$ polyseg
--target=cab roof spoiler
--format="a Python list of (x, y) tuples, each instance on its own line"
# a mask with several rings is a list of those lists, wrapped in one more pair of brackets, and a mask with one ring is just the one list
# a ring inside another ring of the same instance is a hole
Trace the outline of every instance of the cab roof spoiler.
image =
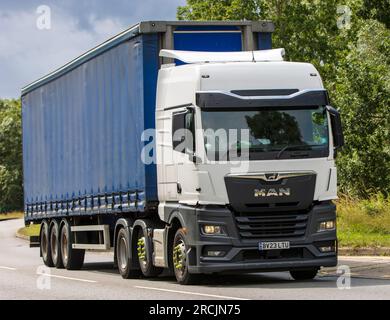
[(224, 62), (267, 62), (284, 61), (285, 49), (281, 48), (276, 49), (249, 51), (223, 52), (217, 52), (195, 51), (170, 50), (164, 49), (160, 51), (160, 57), (176, 59), (188, 64), (201, 63)]

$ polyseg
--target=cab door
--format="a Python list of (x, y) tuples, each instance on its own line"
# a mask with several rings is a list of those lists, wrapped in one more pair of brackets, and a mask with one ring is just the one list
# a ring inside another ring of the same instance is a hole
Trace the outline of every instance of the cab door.
[(197, 203), (199, 194), (198, 190), (198, 179), (195, 152), (195, 110), (191, 106), (183, 110), (175, 111), (172, 116), (172, 142), (174, 158), (177, 165), (177, 193), (179, 202), (191, 205), (195, 205)]

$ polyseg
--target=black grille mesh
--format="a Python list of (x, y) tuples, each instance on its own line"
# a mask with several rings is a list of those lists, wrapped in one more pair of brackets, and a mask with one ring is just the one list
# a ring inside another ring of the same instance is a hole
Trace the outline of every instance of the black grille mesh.
[(308, 217), (308, 213), (298, 213), (290, 212), (292, 213), (285, 214), (275, 213), (243, 215), (236, 216), (236, 222), (240, 236), (243, 238), (254, 239), (295, 238), (304, 236), (307, 227)]

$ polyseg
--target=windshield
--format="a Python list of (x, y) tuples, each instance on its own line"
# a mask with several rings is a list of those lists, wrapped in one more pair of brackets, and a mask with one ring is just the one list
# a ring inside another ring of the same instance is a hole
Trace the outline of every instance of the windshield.
[(328, 157), (328, 133), (327, 114), (324, 107), (304, 107), (287, 110), (269, 109), (262, 110), (218, 111), (202, 110), (202, 122), (204, 133), (204, 144), (208, 158), (214, 160), (228, 159), (233, 157), (231, 151), (235, 148), (235, 155), (239, 153), (242, 148), (247, 148), (250, 160), (263, 159), (319, 157)]

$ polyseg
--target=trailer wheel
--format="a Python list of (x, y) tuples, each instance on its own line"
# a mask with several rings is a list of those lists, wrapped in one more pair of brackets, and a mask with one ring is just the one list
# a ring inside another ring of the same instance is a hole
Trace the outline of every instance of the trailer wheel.
[(49, 225), (47, 221), (45, 220), (41, 222), (40, 241), (40, 248), (41, 254), (44, 264), (48, 267), (52, 267), (54, 266), (51, 254), (50, 245)]
[(60, 238), (60, 234), (59, 225), (58, 221), (54, 220), (52, 220), (50, 226), (50, 250), (53, 263), (53, 265), (57, 268), (63, 268), (62, 255), (61, 256)]
[(315, 278), (318, 272), (318, 269), (316, 268), (312, 269), (302, 270), (291, 270), (290, 273), (294, 280), (302, 281), (305, 280), (311, 280)]
[(140, 271), (132, 268), (132, 263), (131, 259), (130, 250), (132, 250), (129, 231), (125, 228), (121, 228), (117, 234), (116, 243), (116, 256), (118, 269), (123, 279), (128, 279), (140, 276)]
[(144, 233), (146, 232), (144, 229), (140, 228), (138, 232), (137, 243), (137, 253), (139, 265), (143, 275), (146, 277), (155, 277), (162, 273), (163, 268), (153, 266), (152, 254), (152, 250), (151, 243), (148, 238), (148, 236)]
[(85, 254), (85, 250), (81, 249), (72, 249), (73, 238), (70, 227), (69, 223), (65, 218), (61, 223), (62, 225), (60, 236), (60, 243), (62, 260), (64, 267), (68, 270), (78, 270), (82, 268), (84, 261)]
[(172, 257), (172, 261), (174, 272), (176, 279), (179, 284), (184, 285), (194, 284), (198, 282), (198, 275), (194, 274), (190, 274), (188, 270), (188, 252), (189, 248), (186, 242), (186, 236), (184, 230), (181, 228), (177, 230), (174, 239), (173, 244)]

